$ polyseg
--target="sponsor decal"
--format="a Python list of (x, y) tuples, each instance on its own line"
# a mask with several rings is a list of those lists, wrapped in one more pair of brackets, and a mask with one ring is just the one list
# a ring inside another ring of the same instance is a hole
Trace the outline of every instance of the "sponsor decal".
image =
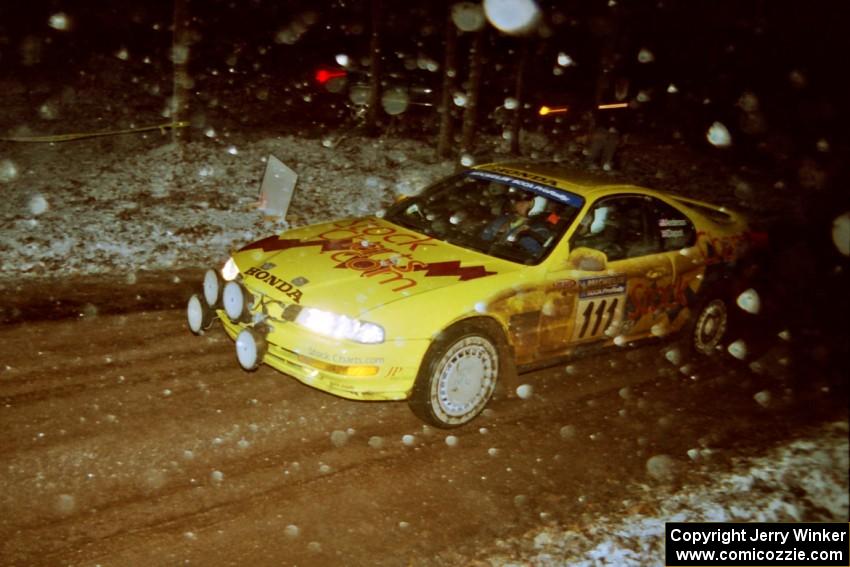
[[(397, 292), (416, 286), (418, 281), (408, 276), (413, 272), (424, 272), (423, 277), (457, 277), (461, 282), (484, 277), (497, 273), (485, 270), (483, 266), (461, 266), (459, 261), (451, 261), (428, 263), (413, 259), (413, 253), (421, 246), (439, 244), (439, 240), (426, 236), (403, 232), (389, 226), (383, 226), (369, 219), (358, 219), (353, 221), (340, 221), (313, 240), (284, 239), (273, 236), (245, 246), (241, 251), (261, 249), (267, 252), (280, 251), (296, 248), (318, 246), (320, 254), (327, 255), (335, 264), (334, 268), (358, 271), (361, 277), (375, 278), (380, 285), (391, 285), (392, 291)], [(297, 287), (304, 284), (294, 281), (288, 285)], [(394, 245), (390, 249), (387, 244)]]
[(509, 175), (488, 171), (474, 170), (467, 172), (470, 177), (497, 182), (507, 185), (523, 189), (573, 207), (579, 208), (584, 204), (584, 199), (578, 195), (553, 187), (557, 182), (548, 178), (510, 169), (493, 168), (497, 171), (503, 171)]
[(563, 280), (558, 280), (552, 283), (549, 289), (552, 290), (570, 290), (574, 289), (577, 285), (577, 281), (570, 279)]
[(269, 272), (258, 267), (250, 267), (244, 273), (245, 276), (252, 277), (281, 292), (291, 299), (295, 303), (300, 303), (302, 292), (296, 288), (293, 284), (274, 275)]
[(688, 278), (680, 277), (677, 282), (664, 285), (660, 285), (654, 281), (647, 284), (640, 281), (630, 288), (628, 297), (627, 318), (636, 321), (649, 314), (659, 316), (666, 313), (670, 321), (675, 320), (681, 310), (694, 304), (696, 295), (692, 285), (699, 285), (699, 280), (695, 278), (696, 271)]
[(702, 256), (706, 266), (722, 263), (727, 263), (735, 261), (744, 251), (750, 240), (746, 234), (738, 234), (720, 237), (712, 235), (704, 231), (697, 231), (697, 246)]
[(688, 225), (689, 221), (684, 219), (662, 219), (664, 218), (658, 220), (658, 226), (663, 228), (666, 227), (684, 227)]
[(542, 175), (524, 171), (506, 167), (497, 166), (492, 168), (493, 171), (508, 175), (517, 178), (525, 179), (553, 187), (557, 187), (557, 180), (553, 178), (547, 177)]
[(684, 236), (684, 230), (678, 229), (680, 230), (667, 229), (663, 229), (661, 233), (662, 238), (676, 238)]
[(340, 365), (377, 365), (379, 366), (384, 364), (384, 358), (380, 357), (370, 357), (364, 358), (360, 357), (346, 356), (339, 354), (333, 354), (322, 352), (310, 347), (305, 355), (316, 359)]
[(616, 295), (625, 293), (626, 287), (626, 276), (621, 275), (615, 276), (605, 276), (583, 279), (579, 280), (579, 297), (583, 299), (588, 298), (602, 297), (612, 295)]
[(614, 275), (589, 278), (579, 280), (579, 297), (576, 307), (573, 340), (576, 341), (607, 336), (611, 328), (617, 329), (623, 317), (627, 279), (625, 275)]

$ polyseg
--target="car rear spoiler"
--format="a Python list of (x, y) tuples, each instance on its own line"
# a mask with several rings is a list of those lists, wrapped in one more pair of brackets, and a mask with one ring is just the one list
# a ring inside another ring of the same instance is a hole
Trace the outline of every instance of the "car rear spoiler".
[(767, 232), (762, 230), (756, 230), (751, 227), (745, 217), (739, 212), (691, 198), (677, 196), (673, 198), (688, 207), (695, 210), (712, 221), (722, 226), (739, 227), (744, 230), (744, 234), (752, 247), (755, 249), (762, 249), (766, 248), (769, 242)]
[(732, 225), (741, 224), (746, 225), (746, 219), (739, 213), (729, 209), (702, 201), (676, 195), (673, 199), (692, 209), (716, 223), (722, 225)]

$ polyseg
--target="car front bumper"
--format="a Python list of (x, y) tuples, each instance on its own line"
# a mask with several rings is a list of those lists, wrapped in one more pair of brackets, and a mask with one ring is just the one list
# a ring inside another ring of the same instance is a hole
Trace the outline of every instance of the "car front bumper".
[[(398, 340), (376, 345), (362, 345), (349, 341), (340, 341), (315, 335), (290, 322), (271, 322), (272, 330), (266, 335), (267, 349), (263, 355), (262, 362), (314, 388), (345, 398), (359, 400), (403, 400), (409, 397), (421, 362), (430, 343), (428, 340)], [(217, 315), (228, 335), (235, 340), (239, 333), (251, 325), (232, 322), (223, 310), (218, 310)]]

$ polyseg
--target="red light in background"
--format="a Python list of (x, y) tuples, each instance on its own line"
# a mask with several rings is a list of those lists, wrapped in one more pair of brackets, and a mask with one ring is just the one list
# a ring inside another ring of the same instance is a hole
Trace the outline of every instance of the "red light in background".
[(318, 83), (323, 84), (327, 83), (329, 80), (346, 76), (346, 71), (342, 70), (336, 70), (318, 69), (315, 74), (315, 79)]

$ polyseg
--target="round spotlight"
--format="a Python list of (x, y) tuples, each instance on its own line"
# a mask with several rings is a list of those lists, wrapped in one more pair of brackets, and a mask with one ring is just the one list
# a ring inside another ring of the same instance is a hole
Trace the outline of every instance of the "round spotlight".
[(200, 334), (211, 325), (213, 317), (213, 312), (208, 306), (204, 304), (198, 295), (194, 294), (190, 298), (187, 305), (187, 315), (188, 325), (191, 331), (195, 334)]
[(223, 304), (225, 311), (232, 321), (237, 322), (247, 322), (250, 318), (249, 309), (253, 299), (248, 291), (243, 288), (239, 283), (233, 281), (227, 283), (224, 288), (223, 297)]
[(261, 363), (267, 349), (267, 345), (264, 337), (252, 329), (244, 329), (237, 335), (236, 342), (236, 352), (238, 361), (242, 368), (249, 371), (257, 368)]
[(205, 272), (203, 283), (203, 290), (204, 298), (210, 307), (215, 307), (218, 301), (220, 289), (221, 289), (221, 282), (219, 276), (215, 270), (210, 269)]

